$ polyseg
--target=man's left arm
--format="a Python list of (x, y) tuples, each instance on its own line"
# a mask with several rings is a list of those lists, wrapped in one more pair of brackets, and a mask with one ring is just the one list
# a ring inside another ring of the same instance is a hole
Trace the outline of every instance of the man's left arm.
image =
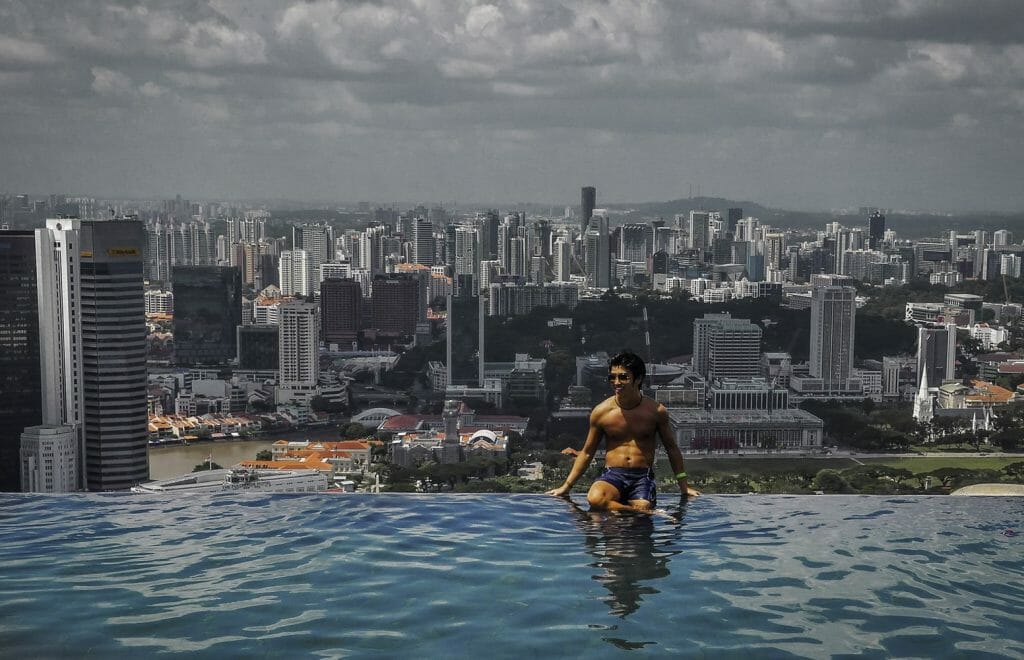
[(682, 495), (686, 497), (694, 497), (700, 495), (699, 491), (689, 486), (683, 457), (671, 429), (668, 412), (664, 405), (659, 405), (658, 412), (658, 432), (668, 457), (674, 475), (678, 483)]

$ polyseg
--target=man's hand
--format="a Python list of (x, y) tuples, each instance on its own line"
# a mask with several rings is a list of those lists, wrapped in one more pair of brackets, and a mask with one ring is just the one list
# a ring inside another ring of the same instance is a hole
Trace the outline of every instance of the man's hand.
[(685, 498), (691, 498), (696, 497), (701, 495), (701, 492), (696, 489), (691, 487), (683, 481), (680, 485), (681, 492)]
[(545, 494), (554, 496), (563, 497), (571, 490), (571, 486), (563, 485), (545, 492)]

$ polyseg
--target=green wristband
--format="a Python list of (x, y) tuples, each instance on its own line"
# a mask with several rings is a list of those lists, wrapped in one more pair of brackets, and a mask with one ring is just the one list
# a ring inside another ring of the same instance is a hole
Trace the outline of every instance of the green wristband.
[(682, 480), (687, 478), (687, 474), (684, 470), (680, 472), (675, 474), (675, 478), (678, 480)]

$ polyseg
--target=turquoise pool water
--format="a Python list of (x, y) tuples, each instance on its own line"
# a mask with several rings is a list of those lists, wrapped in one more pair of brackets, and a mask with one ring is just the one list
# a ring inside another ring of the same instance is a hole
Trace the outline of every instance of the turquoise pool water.
[(668, 507), (682, 519), (592, 515), (565, 501), (544, 496), (275, 495), (239, 494), (185, 498), (152, 496), (0, 496), (0, 647), (3, 657), (148, 657), (162, 652), (203, 657), (557, 657), (643, 655), (682, 657), (923, 657), (1024, 658), (1024, 501), (1020, 498), (742, 497), (706, 496), (685, 507)]

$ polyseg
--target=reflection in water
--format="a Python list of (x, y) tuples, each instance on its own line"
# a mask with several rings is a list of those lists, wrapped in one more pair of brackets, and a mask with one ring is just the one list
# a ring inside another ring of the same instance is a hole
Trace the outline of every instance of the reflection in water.
[(670, 575), (669, 559), (680, 552), (677, 542), (686, 508), (686, 500), (681, 500), (677, 508), (668, 512), (667, 516), (626, 513), (611, 513), (604, 511), (589, 511), (570, 500), (588, 551), (595, 559), (590, 565), (601, 570), (592, 578), (602, 583), (610, 594), (605, 600), (612, 615), (624, 618), (637, 611), (644, 596), (660, 593), (653, 583)]

